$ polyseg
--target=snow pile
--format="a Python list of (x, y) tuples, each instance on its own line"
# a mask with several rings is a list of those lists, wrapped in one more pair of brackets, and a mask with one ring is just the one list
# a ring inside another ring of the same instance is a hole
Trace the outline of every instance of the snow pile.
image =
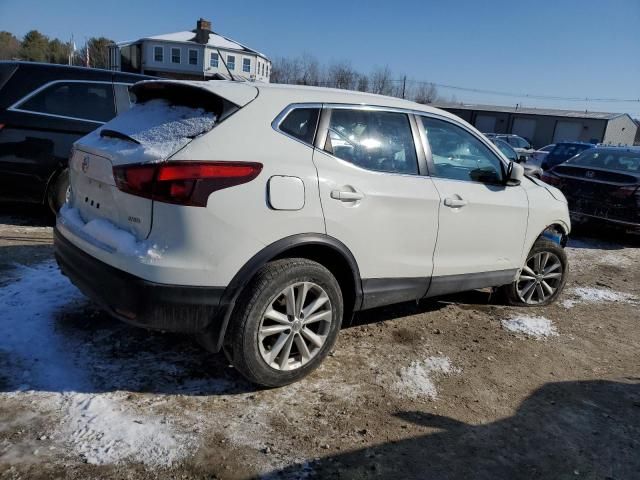
[[(161, 161), (167, 158), (189, 143), (193, 138), (212, 129), (216, 121), (215, 115), (202, 109), (176, 105), (172, 105), (164, 99), (155, 99), (139, 104), (119, 115), (105, 125), (77, 141), (77, 146), (84, 146), (110, 152), (116, 161), (120, 158), (134, 157), (137, 161)], [(112, 130), (126, 135), (139, 143), (113, 137), (99, 135), (104, 130)]]
[[(4, 396), (24, 399), (36, 413), (45, 410), (60, 413), (60, 424), (49, 438), (68, 444), (88, 462), (97, 464), (118, 463), (129, 460), (155, 466), (170, 466), (189, 454), (195, 441), (190, 435), (176, 432), (173, 426), (160, 417), (150, 414), (141, 414), (123, 398), (123, 393), (90, 393), (106, 388), (111, 390), (120, 377), (131, 377), (131, 372), (143, 370), (139, 365), (148, 365), (152, 371), (157, 360), (142, 361), (136, 357), (123, 361), (111, 358), (101, 361), (96, 345), (110, 348), (109, 339), (79, 337), (77, 332), (69, 331), (56, 317), (62, 309), (71, 310), (82, 306), (84, 302), (80, 293), (60, 272), (54, 261), (48, 261), (33, 267), (18, 266), (8, 274), (13, 281), (0, 289), (0, 371), (3, 381)], [(96, 387), (92, 376), (97, 370), (107, 375), (106, 384)], [(151, 380), (142, 378), (148, 384), (162, 384), (157, 378)], [(166, 366), (160, 365), (163, 377), (169, 376)]]
[(416, 399), (422, 398), (426, 398), (430, 400), (437, 398), (437, 390), (432, 377), (448, 376), (453, 373), (459, 373), (460, 369), (453, 367), (448, 357), (435, 356), (431, 356), (422, 361), (414, 361), (407, 367), (401, 369), (399, 373), (399, 379), (392, 385), (392, 389), (403, 396)]
[(502, 320), (502, 327), (511, 332), (520, 333), (537, 338), (539, 339), (558, 335), (557, 330), (552, 321), (543, 317), (520, 316), (506, 320)]
[(151, 466), (171, 466), (186, 456), (192, 443), (186, 435), (176, 434), (166, 422), (160, 418), (147, 415), (138, 415), (124, 411), (122, 403), (106, 395), (77, 394), (69, 397), (69, 406), (65, 413), (66, 421), (64, 432), (78, 453), (90, 464), (115, 464), (127, 461), (132, 461)]
[(148, 242), (144, 241), (138, 241), (134, 235), (116, 226), (106, 219), (95, 219), (85, 223), (78, 209), (70, 207), (66, 203), (61, 209), (59, 213), (58, 221), (72, 227), (72, 231), (81, 231), (93, 238), (115, 250), (117, 252), (129, 256), (135, 256), (141, 259), (148, 258), (154, 260), (160, 259), (162, 254), (157, 245), (152, 245)]
[(609, 302), (634, 303), (637, 299), (632, 295), (627, 293), (614, 291), (610, 289), (606, 289), (590, 287), (578, 287), (567, 292), (575, 298), (564, 300), (561, 304), (566, 308), (571, 308), (577, 304), (582, 303), (598, 303)]

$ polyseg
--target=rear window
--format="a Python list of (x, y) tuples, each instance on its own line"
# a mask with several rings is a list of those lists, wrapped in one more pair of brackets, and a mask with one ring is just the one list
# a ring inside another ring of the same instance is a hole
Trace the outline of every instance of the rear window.
[(284, 120), (280, 123), (279, 128), (281, 131), (298, 139), (308, 144), (313, 144), (320, 108), (296, 108), (288, 113)]
[(106, 122), (115, 116), (115, 108), (112, 83), (70, 82), (55, 82), (17, 106), (18, 109), (34, 112), (77, 119)]
[(80, 145), (93, 147), (103, 151), (114, 153), (121, 157), (135, 156), (138, 161), (162, 161), (186, 145), (194, 138), (212, 129), (216, 122), (217, 118), (216, 114), (201, 108), (172, 104), (168, 99), (158, 98), (134, 105), (131, 109), (125, 112), (79, 141)]
[(593, 151), (585, 152), (579, 156), (568, 161), (567, 164), (591, 168), (597, 168), (627, 172), (636, 173), (640, 172), (640, 152), (620, 151), (611, 151), (594, 149)]

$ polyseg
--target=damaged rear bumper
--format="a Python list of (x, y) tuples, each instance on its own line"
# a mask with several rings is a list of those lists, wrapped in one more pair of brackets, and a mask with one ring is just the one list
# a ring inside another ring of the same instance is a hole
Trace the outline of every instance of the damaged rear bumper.
[(226, 305), (223, 299), (225, 287), (205, 287), (170, 285), (148, 281), (113, 267), (95, 258), (76, 246), (55, 229), (54, 234), (55, 257), (63, 273), (86, 295), (120, 320), (138, 326), (158, 330), (188, 333), (201, 333), (207, 330), (219, 330)]

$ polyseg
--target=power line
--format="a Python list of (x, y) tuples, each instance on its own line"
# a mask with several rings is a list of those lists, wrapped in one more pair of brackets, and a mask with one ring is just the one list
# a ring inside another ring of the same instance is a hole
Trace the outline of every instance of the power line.
[[(434, 85), (441, 88), (474, 93), (479, 93), (520, 98), (524, 98), (546, 100), (558, 100), (584, 102), (601, 102), (616, 103), (614, 102), (624, 103), (629, 102), (640, 103), (640, 98), (635, 99), (607, 98), (575, 97), (568, 97), (549, 95), (536, 94), (518, 93), (472, 88), (432, 82), (408, 80), (406, 81), (410, 83), (426, 85)], [(392, 80), (393, 83), (403, 82), (403, 78), (398, 80)]]

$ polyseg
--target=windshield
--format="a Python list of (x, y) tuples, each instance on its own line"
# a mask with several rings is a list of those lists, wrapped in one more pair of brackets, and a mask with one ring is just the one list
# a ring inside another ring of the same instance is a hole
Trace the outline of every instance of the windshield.
[(510, 160), (514, 161), (518, 159), (518, 155), (516, 151), (507, 143), (499, 139), (495, 139), (494, 142), (500, 151)]
[(530, 146), (528, 142), (522, 138), (517, 136), (515, 137), (510, 137), (510, 143), (517, 148), (521, 148), (528, 149)]
[(567, 164), (592, 168), (597, 168), (627, 172), (640, 173), (640, 152), (601, 150), (595, 149), (592, 151), (586, 152), (568, 161)]
[(549, 159), (565, 160), (574, 156), (578, 154), (587, 149), (592, 148), (592, 145), (576, 144), (558, 144), (549, 154)]

